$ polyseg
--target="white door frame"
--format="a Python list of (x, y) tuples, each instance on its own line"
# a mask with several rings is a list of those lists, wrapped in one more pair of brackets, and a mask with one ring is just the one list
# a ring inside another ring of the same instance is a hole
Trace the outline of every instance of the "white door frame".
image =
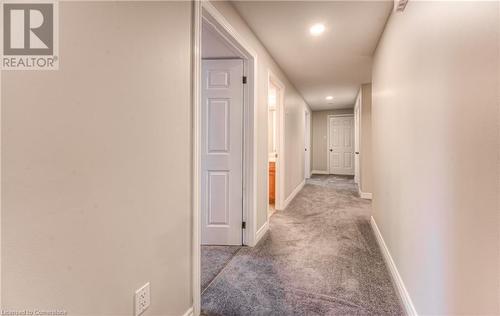
[(305, 110), (305, 132), (304, 130), (305, 135), (305, 139), (307, 139), (307, 143), (304, 144), (304, 148), (308, 150), (306, 151), (305, 149), (304, 156), (304, 177), (305, 179), (309, 179), (311, 175), (311, 124), (312, 122), (311, 113), (309, 110)]
[(327, 118), (327, 149), (326, 153), (327, 157), (327, 174), (331, 174), (330, 171), (330, 156), (329, 152), (330, 136), (330, 118), (341, 117), (353, 117), (354, 120), (354, 114), (336, 114), (334, 115), (328, 115)]
[(234, 49), (239, 53), (244, 61), (244, 72), (248, 79), (244, 87), (243, 177), (243, 220), (247, 223), (243, 233), (243, 244), (254, 247), (256, 240), (257, 186), (257, 142), (257, 128), (256, 124), (257, 110), (255, 103), (257, 99), (257, 54), (243, 39), (216, 8), (209, 1), (193, 1), (194, 11), (193, 20), (193, 71), (192, 96), (193, 100), (192, 115), (193, 132), (192, 147), (193, 162), (192, 169), (192, 179), (193, 183), (192, 196), (192, 232), (193, 236), (192, 243), (193, 263), (192, 272), (193, 314), (196, 316), (200, 314), (201, 304), (201, 266), (200, 262), (201, 256), (201, 209), (200, 205), (201, 165), (201, 82), (202, 53), (201, 49), (202, 23), (208, 23)]
[[(279, 89), (279, 98), (276, 107), (277, 124), (276, 129), (277, 138), (276, 140), (276, 151), (278, 156), (275, 163), (275, 175), (276, 179), (275, 184), (275, 210), (283, 210), (285, 205), (284, 186), (285, 155), (284, 154), (285, 144), (284, 133), (285, 129), (284, 110), (285, 106), (284, 102), (285, 90), (285, 86), (277, 76), (270, 70), (268, 70), (267, 91), (269, 91), (270, 85), (271, 83)], [(266, 170), (267, 186), (269, 183), (269, 163), (267, 163)], [(267, 201), (269, 201), (269, 187), (267, 190)], [(269, 143), (267, 147), (268, 149)]]
[[(354, 179), (355, 183), (360, 187), (361, 186), (360, 161), (360, 154), (361, 148), (360, 144), (361, 136), (361, 88), (355, 103), (354, 112), (354, 125), (355, 123), (354, 130), (355, 133), (354, 138), (354, 160), (355, 158), (354, 165), (355, 169), (354, 174), (355, 174)], [(358, 154), (355, 153), (358, 152)]]

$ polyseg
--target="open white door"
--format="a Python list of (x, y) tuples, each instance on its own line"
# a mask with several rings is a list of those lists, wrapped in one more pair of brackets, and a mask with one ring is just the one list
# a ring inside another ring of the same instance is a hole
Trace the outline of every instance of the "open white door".
[(243, 61), (238, 59), (226, 60), (203, 60), (202, 79), (202, 105), (201, 156), (202, 177), (201, 181), (202, 245), (242, 245), (242, 196), (243, 118)]
[(329, 132), (328, 136), (329, 146), (329, 174), (354, 175), (354, 120), (353, 116), (337, 117), (331, 115), (328, 119), (328, 127)]

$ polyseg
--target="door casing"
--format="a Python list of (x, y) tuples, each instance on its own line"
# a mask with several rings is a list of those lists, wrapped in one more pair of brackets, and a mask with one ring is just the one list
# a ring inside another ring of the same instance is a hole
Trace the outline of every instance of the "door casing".
[[(247, 78), (247, 82), (244, 86), (243, 159), (243, 221), (247, 222), (243, 235), (243, 245), (254, 246), (257, 241), (257, 153), (257, 126), (256, 122), (257, 110), (255, 103), (257, 99), (257, 54), (236, 31), (216, 8), (209, 1), (193, 1), (193, 43), (192, 48), (193, 68), (192, 75), (194, 79), (192, 85), (192, 96), (193, 100), (192, 113), (192, 153), (193, 157), (192, 166), (192, 248), (193, 258), (192, 273), (193, 315), (198, 316), (201, 310), (201, 209), (200, 205), (201, 189), (201, 122), (201, 69), (202, 60), (201, 41), (203, 23), (208, 23), (233, 49), (239, 53), (244, 62), (244, 73)], [(267, 209), (267, 201), (266, 201), (265, 209)], [(264, 226), (268, 227), (267, 222)]]
[(306, 110), (304, 114), (305, 121), (304, 128), (305, 128), (304, 133), (305, 134), (304, 145), (305, 150), (304, 153), (304, 178), (306, 179), (310, 178), (311, 174), (311, 170), (310, 166), (311, 162), (311, 128), (311, 114), (310, 112)]
[(354, 158), (354, 180), (356, 184), (360, 187), (360, 179), (361, 181), (360, 172), (360, 155), (361, 157), (360, 148), (360, 144), (361, 126), (360, 121), (361, 123), (361, 94), (359, 94), (355, 104), (354, 113), (354, 143), (355, 141), (354, 149), (355, 153)]
[[(285, 86), (271, 70), (268, 70), (267, 91), (269, 90), (271, 83), (279, 89), (279, 96), (276, 108), (277, 123), (276, 130), (277, 139), (276, 140), (276, 151), (278, 156), (275, 163), (275, 174), (276, 178), (275, 185), (275, 206), (276, 210), (283, 210), (285, 198), (284, 195), (284, 179), (285, 161), (284, 150), (285, 146), (284, 141), (284, 132), (285, 128), (284, 113), (284, 104)], [(266, 183), (269, 183), (269, 164), (267, 164), (266, 170), (266, 176), (267, 180)], [(269, 191), (267, 188), (267, 201), (269, 201)]]

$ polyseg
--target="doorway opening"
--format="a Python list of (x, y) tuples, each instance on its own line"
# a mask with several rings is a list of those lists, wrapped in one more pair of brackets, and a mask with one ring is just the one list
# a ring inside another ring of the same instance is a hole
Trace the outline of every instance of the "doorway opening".
[(270, 83), (268, 93), (268, 168), (269, 180), (268, 184), (269, 198), (268, 217), (272, 216), (276, 210), (276, 204), (275, 206), (276, 196), (276, 160), (278, 155), (277, 152), (277, 116), (276, 112), (277, 110), (278, 98), (280, 91), (274, 84)]
[(283, 172), (284, 168), (283, 139), (284, 122), (283, 117), (284, 101), (285, 85), (269, 70), (268, 81), (268, 97), (267, 101), (268, 107), (268, 218), (272, 216), (276, 210), (283, 210)]
[(210, 2), (196, 1), (194, 7), (193, 77), (195, 78), (193, 85), (193, 255), (193, 313), (199, 316), (201, 309), (201, 295), (240, 248), (245, 245), (254, 246), (256, 239), (256, 169), (255, 102), (256, 55)]
[(327, 161), (329, 174), (354, 176), (354, 117), (351, 113), (347, 115), (329, 115), (327, 118), (328, 122), (327, 127), (328, 130), (327, 135), (328, 153)]

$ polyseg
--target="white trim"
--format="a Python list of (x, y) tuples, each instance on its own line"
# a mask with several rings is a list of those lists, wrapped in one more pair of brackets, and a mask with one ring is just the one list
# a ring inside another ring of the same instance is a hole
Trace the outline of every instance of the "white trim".
[(265, 235), (269, 228), (269, 221), (266, 221), (260, 229), (256, 232), (255, 243), (256, 244), (260, 241), (263, 236)]
[(191, 307), (181, 316), (192, 316), (194, 315), (194, 311), (193, 307)]
[(200, 223), (201, 219), (200, 200), (201, 165), (200, 152), (200, 146), (201, 142), (200, 135), (200, 121), (201, 113), (200, 109), (201, 103), (201, 86), (200, 82), (201, 76), (201, 48), (202, 6), (201, 1), (197, 0), (193, 2), (193, 62), (192, 99), (193, 100), (192, 113), (192, 128), (193, 132), (192, 143), (192, 152), (193, 156), (192, 161), (192, 219), (193, 217), (192, 228), (193, 239), (192, 242), (192, 285), (193, 305), (190, 309), (195, 316), (200, 315), (201, 309), (201, 228)]
[(366, 192), (361, 191), (361, 190), (358, 185), (358, 190), (359, 196), (363, 199), (367, 199), (371, 200), (372, 198), (372, 193)]
[[(0, 183), (0, 289), (2, 284), (2, 275), (1, 271), (3, 271), (2, 268), (2, 248), (3, 243), (2, 242), (2, 228), (1, 230), (2, 224), (2, 197), (1, 180)], [(2, 100), (2, 89), (1, 91), (2, 83), (2, 76), (0, 72), (0, 179), (2, 179), (2, 167), (1, 169), (2, 163), (1, 164), (2, 158), (2, 149), (3, 147), (1, 141), (2, 140), (1, 133), (1, 126)], [(0, 309), (3, 307), (2, 302), (2, 295), (0, 295)]]
[(398, 295), (405, 310), (407, 316), (419, 316), (414, 306), (410, 296), (399, 273), (395, 263), (379, 230), (375, 220), (372, 215), (370, 222), (375, 236), (389, 270), (392, 280), (395, 285)]
[[(354, 121), (354, 113), (352, 114), (339, 114), (327, 115), (327, 142), (326, 146), (327, 148), (326, 152), (327, 156), (327, 174), (332, 174), (330, 168), (330, 158), (329, 154), (330, 134), (330, 118), (341, 117), (352, 117)], [(354, 175), (354, 173), (343, 173), (340, 175)]]
[(289, 204), (302, 189), (303, 188), (305, 184), (305, 180), (303, 180), (293, 191), (285, 201), (284, 204), (284, 208), (282, 209), (285, 209)]
[[(277, 123), (277, 157), (275, 161), (275, 175), (276, 179), (275, 184), (275, 210), (282, 210), (286, 207), (285, 202), (284, 184), (285, 184), (284, 176), (285, 164), (286, 164), (284, 152), (285, 152), (285, 141), (284, 137), (285, 125), (284, 115), (285, 109), (284, 99), (285, 93), (285, 86), (281, 80), (268, 68), (267, 88), (269, 92), (269, 86), (271, 82), (280, 89), (279, 101), (276, 107)], [(267, 184), (269, 183), (269, 176), (268, 163), (267, 166), (267, 176), (266, 174)], [(269, 188), (267, 191), (267, 204), (269, 200)]]
[[(308, 180), (311, 176), (311, 163), (312, 161), (311, 148), (312, 120), (312, 114), (310, 110), (306, 107), (304, 114), (305, 123), (304, 126), (304, 133), (306, 137), (304, 137), (304, 141), (306, 142), (306, 139), (307, 139), (308, 146), (306, 146), (306, 143), (304, 144), (304, 148), (306, 149), (304, 152), (304, 178)], [(308, 159), (307, 167), (309, 168), (306, 168), (306, 160)], [(308, 129), (305, 129), (307, 125)]]
[(328, 171), (324, 170), (313, 170), (312, 169), (311, 174), (329, 174)]
[[(354, 155), (355, 163), (354, 180), (356, 184), (361, 185), (361, 127), (362, 123), (361, 114), (362, 114), (361, 109), (361, 99), (362, 87), (360, 87), (356, 100), (354, 110), (355, 137), (354, 135), (355, 144), (354, 149), (355, 153), (355, 157)], [(356, 165), (356, 157), (358, 162)], [(356, 151), (358, 151), (357, 156)]]

